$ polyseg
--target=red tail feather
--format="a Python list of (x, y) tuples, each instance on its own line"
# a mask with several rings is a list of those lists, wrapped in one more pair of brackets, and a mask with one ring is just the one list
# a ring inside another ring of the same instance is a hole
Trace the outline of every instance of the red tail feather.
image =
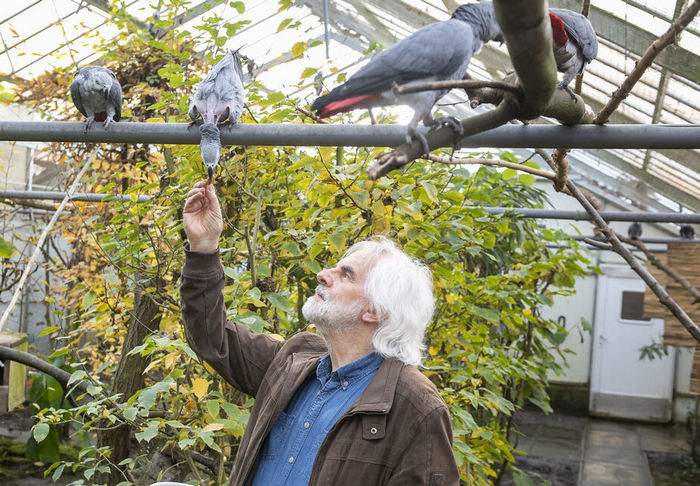
[(371, 94), (369, 95), (361, 95), (335, 101), (330, 103), (321, 109), (319, 116), (322, 118), (328, 117), (340, 112), (348, 111), (359, 108), (363, 108), (372, 106), (372, 102), (381, 99), (381, 96), (377, 94)]
[(553, 13), (549, 12), (550, 21), (552, 30), (554, 43), (558, 47), (564, 46), (568, 40), (568, 36), (566, 32), (564, 22), (560, 17)]

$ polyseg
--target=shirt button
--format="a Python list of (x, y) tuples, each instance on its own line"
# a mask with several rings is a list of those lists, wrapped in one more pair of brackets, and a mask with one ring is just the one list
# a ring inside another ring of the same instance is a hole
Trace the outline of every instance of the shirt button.
[(309, 421), (305, 421), (303, 425), (304, 428), (306, 429), (310, 428), (310, 424), (311, 425)]
[(370, 429), (370, 433), (373, 435), (377, 433), (378, 432), (377, 428), (373, 427)]
[(292, 456), (290, 456), (287, 461), (289, 464), (293, 464), (295, 460), (296, 459)]
[(343, 389), (347, 388), (349, 383), (347, 382), (349, 381), (343, 381), (342, 384)]

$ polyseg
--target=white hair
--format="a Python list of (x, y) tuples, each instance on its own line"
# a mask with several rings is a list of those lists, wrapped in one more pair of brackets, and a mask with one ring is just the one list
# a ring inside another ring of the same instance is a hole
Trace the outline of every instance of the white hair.
[(380, 318), (380, 323), (372, 338), (374, 349), (385, 357), (394, 357), (409, 365), (420, 365), (423, 351), (425, 347), (423, 342), (426, 329), (433, 315), (434, 303), (432, 275), (430, 271), (423, 263), (407, 255), (390, 239), (383, 237), (376, 237), (370, 240), (358, 242), (348, 249), (344, 256), (359, 252), (367, 253), (375, 262), (367, 274), (364, 293), (368, 303)]

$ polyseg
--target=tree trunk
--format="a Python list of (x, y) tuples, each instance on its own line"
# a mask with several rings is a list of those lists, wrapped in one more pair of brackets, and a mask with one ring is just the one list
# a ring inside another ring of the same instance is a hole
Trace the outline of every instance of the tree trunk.
[[(162, 313), (159, 307), (153, 300), (151, 295), (140, 290), (136, 292), (134, 308), (128, 322), (128, 328), (117, 370), (114, 377), (111, 394), (121, 394), (121, 399), (125, 401), (144, 386), (144, 380), (143, 373), (151, 358), (138, 355), (128, 355), (132, 349), (141, 344), (147, 336), (158, 329)], [(118, 428), (99, 432), (98, 437), (98, 447), (110, 447), (112, 468), (111, 473), (100, 481), (112, 486), (126, 479), (114, 466), (129, 456), (129, 444), (131, 432), (131, 427), (126, 424)], [(153, 283), (147, 280), (142, 288), (148, 288)]]

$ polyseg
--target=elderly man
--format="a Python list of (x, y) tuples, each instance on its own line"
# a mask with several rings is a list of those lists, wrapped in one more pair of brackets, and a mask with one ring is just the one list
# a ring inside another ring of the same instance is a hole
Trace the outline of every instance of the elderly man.
[(224, 276), (218, 253), (218, 241), (223, 228), (221, 210), (213, 186), (200, 182), (191, 190), (184, 207), (184, 226), (190, 245), (183, 270), (181, 292), (185, 330), (192, 348), (232, 386), (256, 399), (234, 463), (230, 485), (450, 485), (458, 484), (458, 472), (451, 448), (452, 435), (448, 411), (435, 386), (418, 370), (425, 329), (431, 318), (434, 305), (431, 274), (427, 268), (402, 252), (389, 240), (364, 241), (353, 245), (335, 267), (319, 271), (316, 291), (303, 305), (304, 318), (316, 325), (319, 335), (302, 332), (283, 342), (226, 320), (222, 292)]

